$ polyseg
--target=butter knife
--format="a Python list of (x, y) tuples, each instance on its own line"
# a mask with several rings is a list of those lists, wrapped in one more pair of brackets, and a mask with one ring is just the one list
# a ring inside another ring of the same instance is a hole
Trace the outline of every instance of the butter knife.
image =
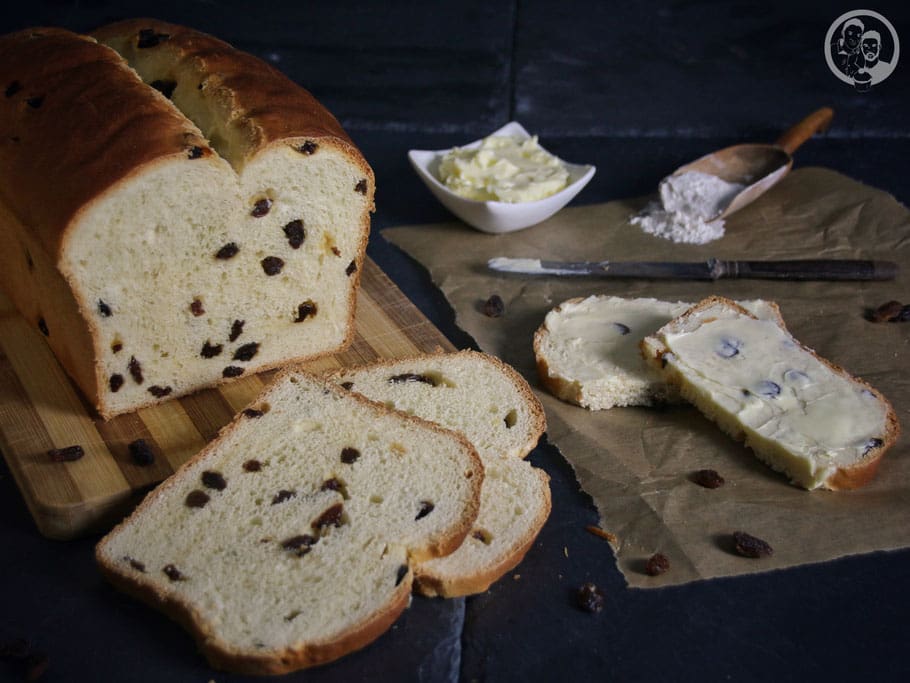
[(503, 273), (542, 276), (614, 278), (713, 280), (724, 278), (787, 280), (890, 280), (895, 278), (899, 270), (899, 265), (891, 261), (843, 259), (822, 259), (759, 261), (730, 261), (713, 258), (695, 262), (642, 262), (626, 261), (564, 262), (524, 258), (495, 257), (487, 262), (489, 269)]

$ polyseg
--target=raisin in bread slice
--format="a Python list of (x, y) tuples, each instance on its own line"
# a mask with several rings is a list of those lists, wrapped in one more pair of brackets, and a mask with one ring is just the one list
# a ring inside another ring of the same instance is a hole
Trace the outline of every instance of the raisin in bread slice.
[[(643, 361), (639, 348), (640, 340), (688, 309), (692, 303), (663, 301), (651, 298), (626, 298), (602, 295), (592, 295), (585, 298), (574, 298), (563, 302), (547, 313), (544, 321), (535, 333), (533, 344), (539, 379), (548, 392), (564, 401), (593, 410), (601, 410), (621, 406), (645, 406), (680, 401), (678, 392)], [(752, 300), (740, 303), (759, 317), (781, 321), (779, 311), (773, 302)]]
[(876, 389), (802, 345), (782, 326), (771, 320), (758, 319), (732, 300), (710, 296), (641, 341), (642, 353), (649, 363), (691, 403), (729, 435), (746, 443), (757, 457), (804, 488), (848, 489), (862, 486), (873, 476), (881, 458), (896, 440), (900, 430), (897, 417), (889, 402)]
[(548, 475), (522, 459), (535, 447), (546, 426), (542, 407), (525, 380), (510, 367), (492, 356), (472, 351), (462, 351), (457, 353), (435, 354), (341, 370), (333, 376), (343, 386), (392, 408), (416, 415), (464, 434), (475, 446), (484, 464), (485, 474), (479, 513), (473, 529), (460, 548), (450, 555), (421, 563), (415, 568), (417, 590), (424, 595), (452, 597), (482, 592), (521, 562), (548, 517), (551, 506)]
[(107, 26), (95, 34), (125, 56), (91, 38), (52, 28), (29, 29), (0, 38), (0, 80), (8, 88), (0, 103), (0, 129), (8, 143), (0, 146), (0, 283), (22, 314), (44, 333), (58, 359), (102, 416), (109, 417), (253, 372), (337, 352), (352, 341), (355, 301), (373, 206), (374, 180), (369, 166), (333, 116), (307, 92), (267, 64), (199, 32), (149, 19)]
[(475, 450), (462, 436), (415, 417), (401, 415), (328, 382), (303, 373), (286, 371), (211, 443), (148, 496), (130, 517), (99, 542), (95, 556), (104, 575), (116, 586), (166, 612), (192, 632), (213, 666), (243, 673), (274, 674), (331, 661), (377, 638), (407, 606), (413, 578), (413, 563), (453, 551), (470, 531), (478, 510), (483, 468)]

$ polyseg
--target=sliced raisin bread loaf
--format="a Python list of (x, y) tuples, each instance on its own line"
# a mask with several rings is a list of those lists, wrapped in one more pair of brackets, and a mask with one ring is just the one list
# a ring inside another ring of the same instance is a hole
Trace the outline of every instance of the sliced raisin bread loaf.
[[(533, 343), (539, 378), (543, 386), (557, 398), (593, 410), (607, 409), (619, 406), (647, 406), (679, 400), (678, 392), (644, 362), (639, 347), (640, 340), (689, 308), (691, 303), (662, 301), (651, 298), (626, 298), (602, 295), (594, 295), (584, 298), (574, 298), (561, 303), (549, 312), (535, 334)], [(779, 310), (773, 303), (760, 300), (740, 302), (759, 317), (780, 320)]]
[(450, 597), (482, 592), (522, 560), (548, 517), (551, 505), (548, 475), (522, 459), (535, 447), (546, 426), (542, 407), (525, 380), (510, 367), (493, 357), (470, 350), (456, 353), (435, 354), (338, 371), (333, 378), (351, 390), (395, 409), (419, 416), (464, 434), (475, 446), (484, 464), (485, 474), (479, 514), (472, 531), (459, 549), (447, 556), (420, 563), (415, 569), (417, 590), (424, 595)]
[(0, 103), (0, 284), (24, 316), (43, 332), (62, 364), (104, 418), (249, 373), (338, 351), (352, 340), (355, 300), (373, 206), (373, 172), (333, 116), (307, 92), (263, 62), (208, 35), (148, 19), (103, 27), (95, 35), (127, 56), (90, 38), (53, 28), (26, 30), (0, 38), (0, 81), (6, 89)]
[(328, 382), (302, 373), (286, 371), (208, 446), (150, 494), (136, 511), (98, 544), (95, 556), (104, 575), (116, 586), (148, 602), (175, 618), (194, 634), (202, 651), (214, 666), (243, 673), (274, 674), (331, 661), (377, 638), (407, 606), (413, 578), (413, 563), (453, 551), (471, 530), (478, 508), (484, 469), (475, 451), (463, 437), (418, 418), (401, 415)]
[(650, 364), (689, 401), (728, 434), (746, 443), (760, 459), (804, 488), (851, 489), (865, 484), (873, 475), (883, 454), (896, 440), (900, 430), (897, 418), (889, 402), (877, 390), (806, 348), (774, 320), (759, 319), (731, 300), (710, 296), (641, 341), (643, 354)]

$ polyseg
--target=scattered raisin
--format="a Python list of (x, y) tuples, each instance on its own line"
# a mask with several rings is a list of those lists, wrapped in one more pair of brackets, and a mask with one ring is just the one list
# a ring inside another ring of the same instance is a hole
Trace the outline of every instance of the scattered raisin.
[(263, 217), (269, 213), (272, 203), (271, 199), (265, 198), (261, 198), (255, 202), (254, 207), (251, 212), (252, 217)]
[(19, 81), (13, 80), (7, 87), (5, 91), (5, 96), (10, 97), (21, 91), (22, 87), (21, 83)]
[(245, 321), (241, 320), (235, 320), (232, 324), (228, 339), (231, 342), (235, 341), (242, 334), (245, 323)]
[(141, 466), (146, 466), (150, 465), (154, 462), (155, 458), (154, 452), (146, 440), (140, 438), (128, 444), (128, 451), (134, 463)]
[(79, 445), (74, 445), (56, 449), (52, 449), (47, 452), (51, 459), (55, 462), (74, 461), (78, 460), (84, 456), (84, 449)]
[(162, 570), (169, 579), (173, 582), (182, 581), (186, 579), (186, 576), (173, 564), (168, 564)]
[(280, 490), (273, 498), (271, 502), (272, 505), (279, 504), (284, 502), (296, 496), (296, 491), (290, 490)]
[(425, 375), (414, 373), (400, 373), (402, 374), (391, 376), (387, 381), (392, 384), (396, 384), (418, 382), (427, 384), (433, 386), (437, 386), (437, 382)]
[(134, 381), (138, 384), (142, 384), (144, 380), (140, 363), (134, 356), (131, 356), (128, 366), (129, 372)]
[(315, 153), (318, 149), (318, 145), (312, 141), (308, 140), (296, 149), (300, 152), (307, 155), (311, 155)]
[(120, 373), (112, 374), (109, 380), (109, 385), (111, 393), (116, 393), (123, 386), (124, 382), (124, 378)]
[(630, 333), (630, 328), (626, 325), (622, 323), (618, 322), (612, 322), (613, 325), (619, 333), (619, 334), (623, 336)]
[(207, 358), (207, 359), (215, 357), (222, 353), (223, 347), (221, 344), (215, 345), (211, 344), (211, 343), (208, 339), (203, 346), (200, 354), (203, 358)]
[(268, 256), (261, 260), (261, 265), (266, 275), (273, 276), (280, 274), (284, 266), (284, 260), (275, 256)]
[(332, 246), (331, 249), (332, 253), (337, 257), (341, 257), (341, 252), (339, 248), (336, 246)]
[(298, 558), (309, 553), (313, 545), (318, 542), (318, 538), (307, 534), (296, 535), (281, 542), (281, 548), (293, 551)]
[(117, 342), (112, 343), (111, 348), (112, 352), (116, 354), (117, 353), (118, 353), (122, 350), (123, 346), (122, 342), (117, 341)]
[(251, 459), (244, 462), (242, 466), (245, 472), (257, 472), (261, 470), (262, 467), (261, 462), (255, 459)]
[(130, 567), (140, 572), (144, 573), (146, 572), (146, 568), (145, 564), (126, 555), (123, 559), (129, 563)]
[(715, 353), (720, 357), (728, 359), (738, 355), (742, 344), (740, 340), (733, 338), (726, 338), (721, 340), (715, 349)]
[(190, 492), (185, 499), (185, 503), (188, 507), (195, 508), (203, 508), (210, 500), (209, 496), (204, 491), (196, 489)]
[(870, 312), (869, 317), (870, 321), (878, 323), (883, 322), (904, 322), (910, 319), (910, 305), (903, 305), (900, 301), (892, 300), (883, 304)]
[(343, 489), (343, 485), (341, 481), (334, 477), (325, 480), (320, 487), (320, 491), (324, 491), (328, 490), (335, 491), (340, 491)]
[(45, 337), (49, 336), (49, 330), (45, 320), (43, 317), (40, 317), (38, 321), (38, 327), (41, 332)]
[(157, 33), (151, 28), (147, 28), (139, 31), (137, 43), (137, 48), (150, 48), (159, 45), (160, 43), (169, 39), (170, 35), (165, 33)]
[(400, 565), (397, 570), (396, 575), (395, 586), (398, 586), (407, 575), (408, 573), (408, 565)]
[[(204, 154), (204, 150), (202, 147), (193, 145), (187, 152), (189, 160), (201, 158)], [(231, 258), (228, 256), (224, 257), (218, 257), (221, 258)]]
[(312, 528), (317, 531), (327, 526), (333, 526), (338, 527), (342, 525), (343, 503), (336, 503), (328, 508), (317, 518), (311, 524)]
[(233, 356), (233, 360), (243, 361), (246, 362), (251, 360), (258, 353), (259, 343), (252, 342), (241, 346), (236, 350)]
[(752, 558), (758, 558), (773, 555), (773, 549), (766, 541), (743, 532), (739, 531), (733, 533), (733, 538), (736, 552), (742, 556)]
[(208, 488), (220, 491), (225, 489), (227, 485), (227, 482), (221, 473), (216, 471), (206, 470), (201, 474), (201, 480), (204, 486)]
[(365, 196), (367, 192), (367, 179), (361, 179), (355, 186), (355, 191)]
[(874, 437), (868, 440), (865, 444), (863, 455), (867, 455), (873, 449), (881, 447), (884, 443), (882, 439)]
[(304, 224), (302, 219), (297, 219), (290, 222), (284, 226), (283, 231), (292, 249), (298, 249), (303, 243), (306, 236), (306, 232), (304, 228)]
[(226, 378), (233, 378), (241, 376), (245, 369), (237, 366), (228, 366), (223, 369), (222, 375)]
[(175, 81), (157, 79), (150, 82), (150, 86), (157, 90), (168, 99), (170, 99), (177, 84)]
[(585, 611), (594, 613), (602, 611), (604, 604), (604, 597), (602, 592), (594, 583), (588, 582), (580, 587), (576, 593), (576, 600), (579, 607)]
[(245, 417), (252, 418), (259, 418), (264, 415), (264, 411), (262, 410), (251, 408), (247, 408), (242, 411), (242, 413)]
[(483, 312), (486, 316), (495, 318), (500, 317), (505, 313), (505, 307), (502, 298), (497, 294), (493, 294), (483, 303)]
[(692, 476), (692, 481), (700, 486), (710, 489), (715, 489), (723, 485), (725, 482), (724, 478), (715, 470), (711, 469), (702, 469), (694, 472)]
[(341, 462), (345, 464), (353, 464), (361, 455), (358, 449), (351, 447), (344, 447), (341, 452)]
[(215, 256), (218, 259), (225, 260), (233, 258), (239, 251), (239, 248), (237, 244), (233, 242), (229, 242), (219, 249)]
[(657, 576), (666, 573), (670, 568), (670, 563), (668, 558), (661, 553), (656, 553), (648, 559), (645, 565), (645, 572), (650, 576)]
[(168, 386), (162, 387), (158, 385), (153, 385), (148, 388), (148, 392), (152, 394), (155, 398), (164, 398), (172, 393), (172, 387)]
[(349, 276), (353, 275), (357, 270), (356, 260), (352, 260), (348, 265), (345, 270), (345, 275)]
[(344, 381), (346, 382), (342, 382), (340, 386), (344, 389), (347, 390), (351, 390), (354, 384), (353, 382), (349, 381)]
[(432, 502), (424, 500), (425, 501), (420, 501), (420, 506), (416, 516), (415, 517), (415, 521), (421, 519), (425, 517), (433, 511), (435, 506)]
[(109, 317), (112, 315), (112, 311), (108, 304), (107, 305), (104, 301), (99, 299), (98, 304), (98, 309), (101, 316), (105, 317)]
[(34, 109), (40, 108), (44, 100), (44, 95), (39, 95), (41, 96), (37, 96), (31, 97), (26, 99), (27, 104)]
[(205, 309), (204, 311), (203, 305), (200, 299), (194, 298), (190, 306), (190, 310), (195, 317), (199, 317), (205, 314)]
[(307, 300), (298, 306), (297, 316), (294, 320), (295, 324), (304, 321), (307, 317), (315, 316), (318, 310), (317, 304), (311, 300)]
[(761, 380), (756, 387), (757, 391), (756, 392), (757, 394), (766, 398), (777, 398), (781, 392), (781, 386), (774, 382), (769, 380)]

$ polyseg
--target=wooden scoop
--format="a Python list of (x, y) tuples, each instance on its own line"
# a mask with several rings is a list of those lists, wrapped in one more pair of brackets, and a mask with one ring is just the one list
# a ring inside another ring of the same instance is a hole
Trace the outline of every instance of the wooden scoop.
[(749, 204), (783, 178), (793, 165), (792, 153), (814, 134), (826, 130), (832, 120), (834, 111), (830, 108), (824, 107), (814, 112), (789, 129), (773, 144), (739, 144), (711, 153), (677, 169), (672, 175), (677, 175), (689, 171), (697, 171), (716, 176), (728, 182), (745, 185), (744, 189), (737, 194), (721, 213), (705, 220), (710, 221), (726, 217)]

